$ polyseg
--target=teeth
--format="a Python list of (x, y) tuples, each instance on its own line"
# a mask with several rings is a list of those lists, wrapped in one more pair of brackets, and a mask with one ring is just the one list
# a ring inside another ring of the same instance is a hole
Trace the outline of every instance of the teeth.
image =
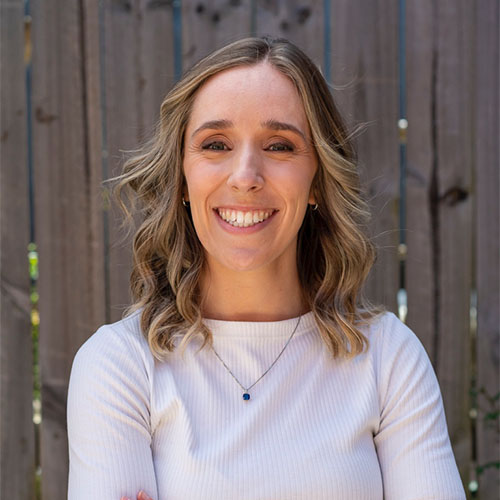
[(264, 221), (272, 215), (273, 211), (266, 211), (260, 210), (244, 212), (235, 210), (223, 209), (218, 209), (218, 213), (222, 219), (236, 227), (249, 227)]
[(253, 218), (252, 212), (246, 212), (245, 214), (244, 223), (245, 227), (247, 227), (252, 224)]

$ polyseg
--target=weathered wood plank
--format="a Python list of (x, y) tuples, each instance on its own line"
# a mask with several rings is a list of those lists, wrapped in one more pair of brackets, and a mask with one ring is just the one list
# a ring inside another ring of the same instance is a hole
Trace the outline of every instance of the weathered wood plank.
[(331, 0), (331, 63), (333, 94), (350, 127), (366, 124), (366, 129), (356, 139), (362, 181), (368, 196), (372, 213), (370, 231), (378, 248), (378, 257), (366, 287), (366, 294), (373, 302), (384, 304), (392, 311), (397, 311), (396, 297), (398, 288), (399, 267), (397, 255), (398, 235), (399, 169), (398, 122), (398, 3), (394, 1), (387, 3), (344, 0)]
[(99, 184), (101, 178), (100, 147), (100, 127), (96, 64), (98, 35), (97, 2), (66, 2), (33, 0), (31, 4), (33, 15), (33, 78), (35, 201), (37, 236), (40, 259), (39, 301), (40, 315), (40, 366), (42, 386), (42, 409), (43, 417), (41, 430), (42, 494), (44, 498), (65, 499), (67, 487), (66, 393), (72, 359), (79, 346), (105, 319), (104, 303), (102, 221)]
[(26, 145), (27, 141), (27, 120), (26, 113), (24, 51), (24, 2), (0, 0), (0, 106), (1, 112), (0, 137), (0, 362), (0, 498), (34, 499), (34, 480), (35, 456), (32, 400), (33, 396), (33, 363), (30, 319), (29, 278), (27, 263), (27, 247), (29, 240), (29, 219)]
[(442, 389), (450, 436), (463, 481), (467, 483), (469, 470), (470, 448), (469, 395), (471, 376), (470, 335), (470, 297), (472, 286), (472, 233), (474, 198), (472, 190), (473, 172), (472, 128), (473, 108), (470, 92), (473, 84), (474, 4), (465, 0), (458, 2), (436, 2), (436, 35), (434, 49), (437, 55), (435, 66), (435, 123), (435, 148), (434, 175), (437, 215), (433, 229), (437, 244), (436, 264), (434, 270), (438, 279), (435, 301), (435, 323), (437, 338), (435, 345), (435, 366)]
[[(137, 150), (142, 132), (141, 119), (141, 107), (140, 52), (139, 35), (141, 22), (140, 13), (140, 5), (136, 2), (113, 0), (106, 0), (103, 4), (104, 39), (103, 50), (103, 64), (105, 92), (105, 132), (106, 142), (104, 146), (107, 155), (104, 176), (109, 178), (120, 174), (125, 156), (124, 151)], [(131, 244), (120, 224), (123, 219), (120, 211), (111, 200), (107, 217), (107, 267), (106, 271), (107, 289), (107, 321), (119, 320), (123, 311), (130, 303), (129, 280), (132, 259), (131, 254)]]
[[(151, 135), (153, 127), (159, 117), (160, 104), (174, 81), (174, 55), (173, 48), (172, 3), (152, 0), (136, 2), (110, 0), (105, 2), (104, 13), (105, 28), (104, 57), (106, 108), (106, 130), (108, 158), (107, 163), (107, 176), (112, 177), (120, 174), (128, 152), (137, 149), (143, 140)], [(131, 239), (121, 226), (123, 215), (113, 201), (109, 212), (108, 261), (108, 301), (109, 305), (108, 320), (117, 321), (130, 303), (129, 280), (132, 260)]]
[[(476, 255), (476, 280), (478, 309), (477, 338), (477, 388), (485, 393), (478, 396), (479, 408), (477, 420), (477, 465), (482, 466), (500, 461), (500, 434), (498, 417), (486, 418), (498, 409), (499, 402), (492, 404), (488, 399), (493, 398), (500, 393), (499, 371), (500, 367), (500, 295), (499, 286), (500, 274), (499, 193), (500, 181), (499, 176), (500, 162), (499, 139), (500, 135), (499, 124), (500, 103), (499, 96), (500, 83), (499, 78), (499, 32), (500, 10), (498, 0), (476, 2), (476, 15), (475, 84), (475, 148), (474, 161), (476, 169), (476, 193), (477, 203), (475, 223), (476, 231), (475, 251)], [(490, 467), (478, 475), (480, 499), (494, 498), (500, 490), (500, 471), (494, 467)]]
[(433, 83), (434, 18), (430, 0), (416, 2), (408, 2), (406, 22), (407, 30), (407, 114), (409, 123), (407, 145), (407, 241), (408, 251), (406, 265), (406, 286), (408, 298), (408, 309), (407, 322), (422, 342), (432, 362), (435, 363), (435, 303), (434, 296), (437, 280), (433, 259), (437, 244), (432, 229), (436, 211), (435, 204), (431, 204), (431, 190), (434, 185), (433, 180), (435, 153), (433, 141), (433, 116), (434, 90)]
[(234, 1), (220, 0), (204, 0), (196, 2), (192, 1), (182, 2), (182, 54), (183, 70), (187, 69), (200, 59), (212, 51), (231, 42), (251, 35), (251, 2), (238, 0)]
[(256, 32), (258, 36), (268, 35), (274, 37), (284, 37), (297, 45), (304, 51), (321, 67), (323, 63), (324, 52), (323, 39), (323, 29), (324, 25), (323, 12), (323, 0), (305, 0), (301, 1), (295, 0), (290, 1), (280, 0), (266, 0), (257, 2), (256, 15)]
[(171, 2), (151, 1), (141, 3), (141, 22), (139, 35), (141, 44), (140, 91), (142, 136), (149, 137), (155, 124), (159, 119), (161, 103), (174, 82), (174, 48), (173, 25), (173, 11)]
[(408, 145), (408, 194), (407, 227), (408, 257), (407, 264), (408, 324), (422, 340), (431, 358), (441, 386), (450, 436), (463, 481), (467, 483), (470, 464), (469, 390), (471, 373), (469, 308), (472, 283), (472, 250), (474, 197), (473, 192), (472, 121), (473, 105), (469, 95), (472, 85), (474, 13), (472, 4), (465, 2), (422, 2), (408, 3), (407, 19)]

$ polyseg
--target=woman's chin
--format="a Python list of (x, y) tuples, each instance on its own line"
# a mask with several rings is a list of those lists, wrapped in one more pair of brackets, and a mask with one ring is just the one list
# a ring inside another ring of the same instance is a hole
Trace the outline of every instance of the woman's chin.
[(268, 259), (264, 256), (259, 251), (255, 251), (239, 249), (238, 251), (232, 252), (228, 255), (220, 256), (216, 258), (212, 257), (208, 259), (210, 268), (214, 265), (219, 268), (235, 272), (250, 272), (265, 268), (267, 263), (269, 265)]

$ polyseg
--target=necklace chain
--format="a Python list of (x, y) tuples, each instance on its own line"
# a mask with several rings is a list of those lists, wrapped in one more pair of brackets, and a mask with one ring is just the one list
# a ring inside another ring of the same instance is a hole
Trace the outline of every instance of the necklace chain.
[(272, 368), (276, 363), (281, 356), (292, 339), (294, 335), (298, 328), (301, 318), (300, 316), (291, 334), (281, 351), (276, 358), (260, 377), (251, 385), (248, 387), (244, 387), (231, 370), (220, 356), (212, 345), (211, 346), (214, 353), (218, 359), (224, 367), (244, 392), (243, 397), (244, 400), (249, 400), (250, 398), (249, 392)]

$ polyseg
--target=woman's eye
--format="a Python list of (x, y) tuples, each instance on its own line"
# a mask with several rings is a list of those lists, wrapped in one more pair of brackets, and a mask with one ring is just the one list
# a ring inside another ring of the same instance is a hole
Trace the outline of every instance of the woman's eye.
[(275, 143), (268, 147), (269, 152), (270, 151), (277, 152), (288, 152), (293, 151), (293, 147), (287, 144), (283, 143)]
[(224, 151), (230, 149), (223, 142), (217, 141), (215, 141), (202, 145), (202, 149), (212, 151)]

